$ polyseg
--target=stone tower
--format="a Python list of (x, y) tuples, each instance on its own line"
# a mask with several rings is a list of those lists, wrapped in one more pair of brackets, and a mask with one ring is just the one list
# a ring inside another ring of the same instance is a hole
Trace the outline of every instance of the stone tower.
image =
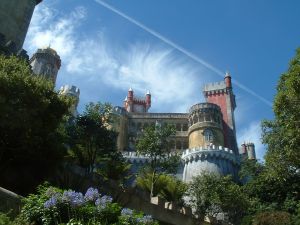
[(34, 74), (45, 77), (45, 78), (50, 79), (53, 83), (55, 86), (58, 70), (60, 69), (61, 65), (61, 61), (60, 57), (57, 53), (56, 51), (49, 47), (42, 49), (38, 49), (36, 53), (34, 54), (30, 60), (30, 64), (32, 68)]
[(189, 182), (196, 176), (204, 172), (215, 173), (221, 175), (232, 175), (234, 179), (237, 179), (239, 161), (239, 157), (235, 154), (233, 150), (224, 147), (224, 132), (221, 109), (218, 105), (211, 103), (199, 103), (191, 107), (189, 113), (189, 127), (188, 131), (189, 137), (189, 149), (185, 150), (182, 155), (182, 158), (184, 162), (183, 181)]
[(236, 107), (235, 95), (233, 93), (231, 81), (231, 76), (227, 72), (223, 82), (212, 83), (206, 84), (203, 91), (207, 102), (216, 104), (220, 106), (223, 117), (224, 140), (224, 146), (228, 148), (233, 150), (238, 155), (238, 149), (236, 139), (236, 132), (234, 115), (234, 111)]
[(5, 45), (10, 48), (12, 53), (19, 52), (22, 48), (28, 29), (31, 19), (35, 6), (43, 0), (0, 0), (0, 33), (2, 37), (6, 41)]
[(73, 104), (71, 105), (70, 110), (71, 114), (75, 117), (77, 117), (78, 113), (77, 108), (79, 102), (80, 90), (76, 86), (70, 85), (65, 85), (60, 88), (59, 94), (62, 95), (68, 96), (73, 98), (74, 100)]
[(224, 146), (224, 137), (223, 132), (222, 115), (221, 110), (219, 106), (211, 103), (201, 103), (194, 105), (190, 108), (189, 117), (189, 127), (188, 131), (189, 141), (189, 148), (193, 148), (202, 146), (203, 147), (209, 147), (213, 145), (220, 146)]

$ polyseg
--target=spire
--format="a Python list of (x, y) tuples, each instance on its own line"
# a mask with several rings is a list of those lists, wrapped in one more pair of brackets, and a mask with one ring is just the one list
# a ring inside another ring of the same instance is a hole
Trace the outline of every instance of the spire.
[(150, 91), (148, 90), (147, 89), (146, 95), (151, 95)]
[(229, 71), (226, 71), (225, 76), (225, 78), (230, 77), (231, 77)]
[(130, 87), (128, 91), (132, 91), (134, 90)]

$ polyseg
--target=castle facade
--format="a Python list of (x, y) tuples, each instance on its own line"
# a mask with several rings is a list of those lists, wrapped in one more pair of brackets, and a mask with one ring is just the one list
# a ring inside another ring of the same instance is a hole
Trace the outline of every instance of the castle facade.
[(119, 134), (117, 143), (119, 151), (123, 151), (128, 160), (133, 163), (142, 163), (147, 161), (145, 157), (137, 155), (135, 151), (135, 146), (144, 128), (157, 123), (174, 125), (176, 128), (176, 134), (171, 137), (171, 141), (172, 151), (181, 154), (184, 164), (181, 176), (183, 180), (187, 182), (191, 181), (192, 177), (205, 171), (217, 173), (221, 175), (231, 175), (237, 179), (241, 158), (248, 158), (255, 159), (255, 152), (254, 143), (244, 144), (240, 151), (237, 145), (234, 111), (236, 107), (236, 103), (230, 75), (226, 73), (223, 81), (215, 83), (206, 84), (203, 89), (203, 93), (206, 101), (191, 106), (188, 113), (149, 113), (148, 111), (151, 106), (151, 95), (149, 91), (146, 93), (144, 98), (139, 98), (134, 96), (134, 91), (130, 88), (124, 101), (124, 107), (114, 107), (114, 112), (119, 118), (115, 127)]

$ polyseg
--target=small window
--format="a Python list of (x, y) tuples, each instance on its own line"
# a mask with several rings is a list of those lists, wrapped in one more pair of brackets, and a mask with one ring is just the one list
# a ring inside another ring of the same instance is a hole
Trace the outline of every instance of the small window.
[(212, 142), (213, 140), (213, 134), (212, 130), (208, 129), (207, 128), (204, 132), (204, 137), (206, 142)]

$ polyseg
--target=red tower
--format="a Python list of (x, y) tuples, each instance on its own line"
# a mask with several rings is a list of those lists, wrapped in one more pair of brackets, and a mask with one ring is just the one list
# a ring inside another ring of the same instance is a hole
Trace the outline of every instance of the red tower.
[(238, 154), (238, 150), (236, 138), (236, 131), (235, 126), (234, 111), (236, 107), (235, 96), (233, 93), (232, 88), (231, 77), (227, 71), (223, 82), (211, 83), (205, 85), (203, 92), (207, 102), (215, 104), (220, 106), (223, 116), (223, 122), (224, 138), (225, 146), (233, 150)]

